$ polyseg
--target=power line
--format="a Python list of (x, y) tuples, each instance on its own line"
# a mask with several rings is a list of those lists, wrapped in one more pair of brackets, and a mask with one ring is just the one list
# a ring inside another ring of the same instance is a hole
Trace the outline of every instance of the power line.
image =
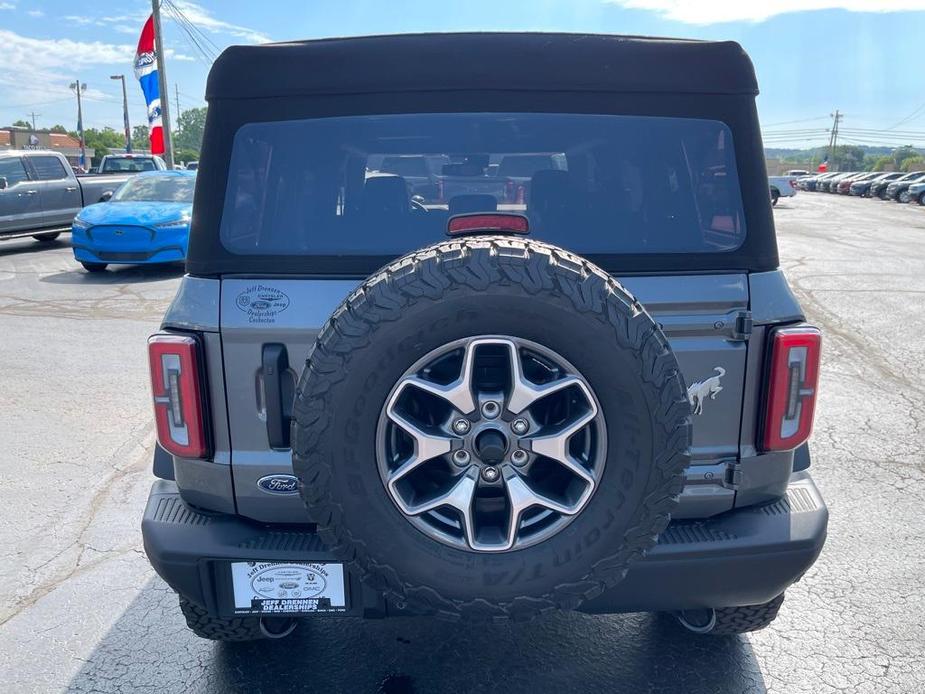
[(169, 0), (162, 0), (162, 6), (184, 32), (191, 47), (201, 55), (207, 64), (211, 64), (217, 56), (220, 49), (188, 18), (182, 10)]
[(815, 117), (781, 122), (775, 123), (766, 124), (765, 127), (771, 127), (809, 122), (823, 120), (828, 120), (831, 116), (818, 116), (820, 117)]

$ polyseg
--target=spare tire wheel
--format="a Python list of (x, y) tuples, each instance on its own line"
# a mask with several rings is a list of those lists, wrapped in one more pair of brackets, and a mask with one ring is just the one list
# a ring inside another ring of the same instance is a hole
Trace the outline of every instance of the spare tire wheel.
[(476, 237), (445, 242), (407, 255), (374, 274), (339, 306), (320, 332), (301, 377), (294, 407), (293, 463), (307, 508), (323, 539), (357, 576), (402, 607), (448, 617), (527, 618), (553, 608), (574, 608), (622, 580), (631, 562), (653, 546), (681, 492), (691, 435), (690, 408), (676, 358), (659, 326), (620, 284), (590, 262), (549, 244), (505, 237)]

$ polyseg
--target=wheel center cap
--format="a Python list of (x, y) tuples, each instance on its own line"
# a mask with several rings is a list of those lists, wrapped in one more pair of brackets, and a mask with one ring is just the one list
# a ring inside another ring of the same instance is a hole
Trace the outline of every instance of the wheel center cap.
[(475, 449), (481, 461), (485, 463), (493, 465), (501, 462), (508, 447), (508, 442), (506, 436), (500, 431), (496, 429), (488, 429), (478, 434), (475, 440)]

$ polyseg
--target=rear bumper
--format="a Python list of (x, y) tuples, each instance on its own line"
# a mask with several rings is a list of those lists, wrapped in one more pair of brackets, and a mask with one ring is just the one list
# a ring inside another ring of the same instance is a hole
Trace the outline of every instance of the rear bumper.
[[(758, 604), (772, 599), (801, 577), (820, 554), (826, 535), (828, 511), (808, 472), (793, 473), (785, 496), (773, 504), (736, 510), (709, 519), (673, 521), (644, 559), (634, 564), (624, 581), (581, 607), (583, 611), (597, 613), (660, 611)], [(229, 615), (228, 561), (337, 561), (309, 527), (271, 526), (252, 523), (236, 516), (203, 514), (187, 507), (181, 500), (174, 482), (160, 480), (153, 485), (142, 524), (145, 551), (157, 573), (178, 593), (218, 615)], [(386, 605), (380, 596), (351, 577), (348, 586), (351, 608), (347, 614), (377, 616), (398, 613)]]

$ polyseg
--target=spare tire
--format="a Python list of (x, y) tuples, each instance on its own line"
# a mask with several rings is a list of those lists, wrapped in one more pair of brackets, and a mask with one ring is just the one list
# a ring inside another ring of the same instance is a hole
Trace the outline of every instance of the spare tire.
[(554, 608), (574, 608), (622, 580), (630, 564), (655, 543), (677, 501), (689, 457), (691, 413), (678, 363), (661, 329), (627, 290), (597, 266), (565, 250), (539, 242), (502, 237), (474, 237), (446, 242), (407, 255), (374, 274), (339, 306), (317, 337), (298, 385), (292, 426), (293, 464), (308, 512), (328, 546), (360, 578), (402, 608), (454, 618), (527, 618)]

